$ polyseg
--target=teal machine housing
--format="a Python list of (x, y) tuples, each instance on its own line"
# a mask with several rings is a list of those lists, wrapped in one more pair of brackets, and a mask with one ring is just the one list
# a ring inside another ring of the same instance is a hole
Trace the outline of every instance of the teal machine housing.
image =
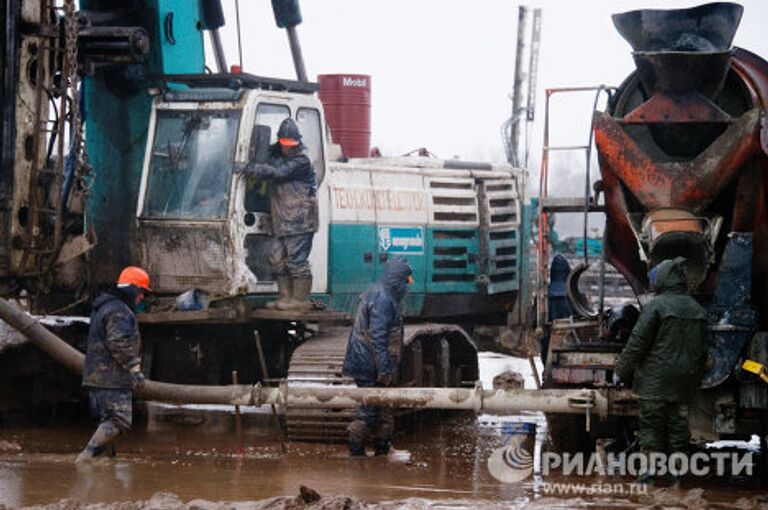
[(121, 268), (136, 259), (132, 253), (134, 220), (151, 111), (152, 98), (148, 91), (154, 76), (166, 74), (201, 73), (205, 71), (203, 36), (199, 1), (161, 0), (145, 0), (139, 3), (142, 8), (134, 10), (136, 2), (115, 0), (81, 0), (81, 9), (93, 12), (119, 13), (120, 18), (109, 23), (141, 26), (147, 31), (151, 44), (151, 54), (146, 62), (139, 64), (96, 67), (84, 81), (84, 114), (86, 121), (87, 155), (94, 174), (86, 219), (96, 234), (97, 243), (89, 260), (97, 261), (90, 266), (92, 283), (98, 285), (113, 281)]
[(332, 222), (329, 229), (328, 295), (316, 296), (332, 308), (353, 313), (360, 295), (378, 279), (388, 259), (394, 256), (404, 257), (412, 266), (414, 279), (404, 300), (403, 311), (406, 316), (441, 320), (482, 315), (504, 317), (518, 306), (519, 291), (525, 286), (525, 279), (529, 273), (527, 247), (530, 242), (530, 206), (520, 203), (518, 224), (513, 227), (502, 223), (510, 219), (495, 217), (492, 207), (483, 208), (485, 187), (491, 184), (479, 179), (474, 185), (479, 206), (480, 225), (465, 226), (431, 225), (420, 223), (390, 225), (386, 223), (354, 223)]
[[(514, 304), (521, 286), (521, 275), (529, 273), (523, 265), (526, 258), (519, 256), (524, 227), (500, 232), (485, 232), (476, 228), (465, 229), (416, 226), (383, 227), (419, 232), (424, 236), (423, 253), (394, 252), (383, 247), (378, 233), (382, 227), (366, 225), (331, 224), (330, 231), (329, 275), (330, 296), (318, 296), (332, 308), (353, 313), (359, 296), (378, 279), (389, 256), (403, 256), (413, 268), (414, 283), (410, 285), (403, 305), (405, 316), (435, 318), (504, 313)], [(481, 255), (483, 242), (487, 243), (488, 251), (495, 254), (484, 261)]]

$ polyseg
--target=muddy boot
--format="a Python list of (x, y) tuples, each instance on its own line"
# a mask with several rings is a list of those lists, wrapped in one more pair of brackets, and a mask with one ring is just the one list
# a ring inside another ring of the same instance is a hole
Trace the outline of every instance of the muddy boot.
[(349, 441), (348, 444), (349, 453), (350, 457), (365, 457), (366, 455), (365, 449), (362, 443), (360, 443)]
[(654, 485), (654, 475), (649, 472), (650, 471), (646, 471), (639, 474), (636, 479), (634, 483), (644, 485), (650, 486)]
[(265, 306), (268, 309), (283, 309), (282, 307), (287, 305), (290, 303), (293, 287), (293, 279), (288, 275), (283, 275), (276, 278), (278, 290), (278, 300), (267, 302)]
[(640, 454), (644, 456), (646, 460), (646, 464), (643, 471), (640, 472), (634, 482), (638, 484), (649, 486), (655, 485), (658, 481), (656, 475), (656, 471), (653, 459), (656, 454), (656, 451), (641, 446)]
[(363, 420), (355, 419), (347, 426), (348, 436), (348, 445), (350, 457), (365, 457), (366, 455), (364, 446), (368, 428), (366, 424)]
[(394, 430), (394, 414), (392, 408), (383, 408), (379, 410), (379, 420), (374, 432), (374, 443), (375, 455), (380, 456), (389, 454)]
[(313, 306), (309, 298), (312, 285), (312, 277), (305, 277), (303, 278), (294, 278), (293, 283), (292, 296), (290, 301), (284, 306), (278, 304), (278, 309), (303, 313), (311, 311)]
[(111, 444), (120, 433), (120, 430), (113, 422), (107, 421), (100, 424), (83, 451), (79, 454), (76, 460), (76, 464), (84, 464), (92, 461), (106, 452), (114, 452), (112, 444)]
[(377, 439), (374, 443), (374, 454), (377, 456), (381, 456), (388, 455), (390, 451), (391, 445), (390, 441), (385, 439)]

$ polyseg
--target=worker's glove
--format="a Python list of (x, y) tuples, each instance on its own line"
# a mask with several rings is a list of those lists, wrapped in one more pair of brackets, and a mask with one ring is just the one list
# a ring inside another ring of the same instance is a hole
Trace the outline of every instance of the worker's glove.
[(612, 381), (615, 386), (623, 386), (623, 383), (621, 379), (617, 373), (615, 372), (614, 372), (612, 377)]
[(382, 386), (391, 386), (392, 382), (392, 375), (388, 374), (383, 374), (383, 373), (378, 375), (377, 379), (377, 383)]
[(252, 164), (247, 167), (245, 173), (249, 178), (260, 179), (269, 178), (272, 176), (273, 170), (269, 165), (261, 164)]
[(140, 389), (143, 385), (146, 379), (144, 375), (139, 368), (136, 370), (132, 370), (130, 373), (132, 384), (132, 388), (135, 390)]

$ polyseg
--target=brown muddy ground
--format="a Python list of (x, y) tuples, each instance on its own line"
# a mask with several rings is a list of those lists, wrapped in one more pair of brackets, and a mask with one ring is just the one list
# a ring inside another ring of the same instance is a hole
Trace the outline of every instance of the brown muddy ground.
[[(93, 430), (87, 425), (52, 425), (33, 429), (0, 428), (0, 508), (89, 509), (246, 509), (334, 509), (381, 508), (385, 509), (556, 508), (689, 508), (768, 509), (768, 491), (743, 481), (729, 480), (687, 481), (681, 492), (662, 487), (643, 494), (599, 493), (608, 481), (627, 488), (631, 479), (543, 479), (537, 476), (517, 484), (502, 484), (489, 474), (486, 463), (491, 451), (505, 443), (498, 424), (509, 419), (458, 415), (416, 420), (396, 437), (395, 446), (404, 451), (388, 458), (348, 459), (344, 445), (290, 444), (284, 454), (268, 426), (246, 427), (243, 455), (238, 454), (231, 415), (224, 411), (185, 411), (180, 420), (152, 419), (118, 440), (118, 459), (89, 469), (76, 468), (73, 461)], [(580, 482), (599, 490), (592, 494), (550, 494), (546, 485), (554, 482)], [(300, 495), (302, 485), (320, 493), (320, 497), (307, 490)]]

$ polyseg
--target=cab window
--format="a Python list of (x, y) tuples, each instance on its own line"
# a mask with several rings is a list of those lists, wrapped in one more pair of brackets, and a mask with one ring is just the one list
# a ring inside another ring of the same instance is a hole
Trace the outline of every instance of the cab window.
[(307, 146), (314, 168), (318, 184), (322, 182), (325, 172), (323, 148), (323, 143), (321, 119), (319, 111), (312, 108), (299, 108), (297, 114), (296, 121), (302, 134), (304, 144)]
[(255, 124), (259, 125), (263, 125), (271, 127), (271, 134), (270, 143), (275, 143), (277, 140), (277, 132), (282, 121), (286, 118), (290, 117), (290, 111), (288, 106), (284, 105), (265, 103), (260, 103), (257, 108)]
[(240, 116), (239, 112), (232, 110), (214, 111), (158, 110), (143, 212), (143, 217), (163, 219), (190, 219), (213, 220), (226, 218), (228, 206), (228, 189)]

